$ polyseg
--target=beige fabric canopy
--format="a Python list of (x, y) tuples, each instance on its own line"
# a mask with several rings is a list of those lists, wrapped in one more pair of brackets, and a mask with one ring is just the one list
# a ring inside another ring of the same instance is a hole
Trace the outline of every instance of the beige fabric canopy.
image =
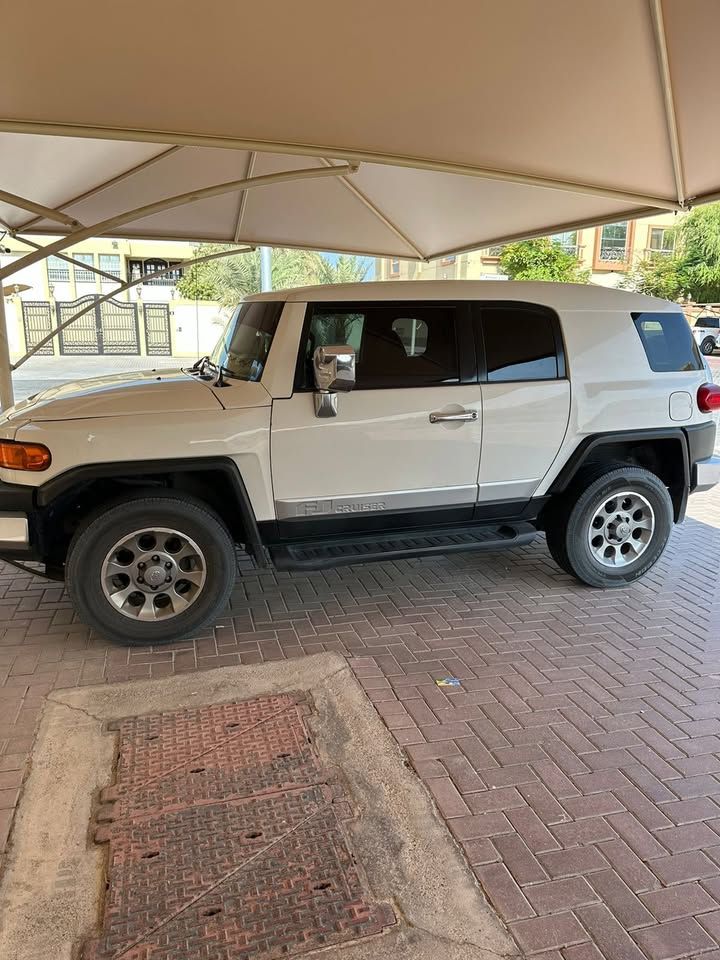
[[(91, 226), (136, 208), (214, 185), (302, 168), (305, 178), (230, 190), (97, 230), (108, 235), (260, 243), (425, 259), (528, 236), (683, 207), (720, 196), (720, 78), (713, 65), (720, 28), (719, 0), (446, 0), (364, 0), (356, 5), (329, 0), (206, 0), (200, 5), (184, 0), (126, 0), (115, 10), (88, 0), (62, 5), (50, 0), (5, 5), (2, 17), (2, 82), (0, 86), (0, 220), (16, 231), (57, 234)], [(359, 160), (358, 172), (314, 179), (311, 171)]]

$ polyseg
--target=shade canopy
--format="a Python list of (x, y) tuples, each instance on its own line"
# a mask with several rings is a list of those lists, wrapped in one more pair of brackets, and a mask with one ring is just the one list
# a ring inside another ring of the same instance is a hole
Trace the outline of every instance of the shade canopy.
[[(713, 67), (720, 22), (719, 0), (483, 0), (366, 0), (356, 4), (325, 0), (207, 0), (203, 3), (127, 0), (114, 12), (93, 0), (76, 0), (69, 6), (48, 0), (6, 5), (2, 15), (0, 110), (0, 219), (16, 231), (58, 234), (98, 223), (130, 209), (209, 186), (284, 171), (360, 161), (359, 171), (342, 176), (277, 182), (197, 200), (99, 231), (106, 235), (255, 243), (427, 259), (506, 241), (685, 207), (720, 196), (720, 74)], [(18, 204), (22, 198), (63, 213), (65, 223)]]

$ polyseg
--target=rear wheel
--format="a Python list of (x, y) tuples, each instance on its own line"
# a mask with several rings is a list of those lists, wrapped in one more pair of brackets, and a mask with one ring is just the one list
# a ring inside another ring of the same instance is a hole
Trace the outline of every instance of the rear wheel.
[(708, 356), (713, 355), (716, 345), (715, 338), (708, 336), (701, 342), (700, 349), (703, 355)]
[(197, 631), (219, 614), (227, 603), (235, 578), (235, 549), (229, 533), (219, 517), (203, 504), (189, 498), (167, 495), (140, 498), (108, 507), (88, 520), (76, 534), (70, 546), (66, 568), (67, 586), (74, 604), (84, 620), (106, 638), (129, 645), (157, 644), (179, 640)]
[(616, 466), (600, 473), (596, 472), (582, 476), (551, 512), (545, 529), (550, 553), (561, 568), (591, 586), (604, 587), (623, 586), (640, 578), (656, 563), (665, 548), (673, 524), (673, 506), (669, 493), (661, 479), (648, 470), (630, 466)]

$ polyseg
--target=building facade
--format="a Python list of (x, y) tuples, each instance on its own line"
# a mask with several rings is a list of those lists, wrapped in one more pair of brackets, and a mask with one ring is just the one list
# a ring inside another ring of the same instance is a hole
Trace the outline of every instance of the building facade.
[[(670, 228), (678, 222), (676, 216), (670, 212), (635, 221), (625, 221), (557, 234), (551, 238), (569, 252), (573, 253), (591, 273), (591, 282), (606, 286), (617, 286), (636, 260), (652, 255), (666, 255), (673, 252)], [(500, 270), (499, 263), (502, 245), (447, 257), (426, 263), (393, 259), (377, 259), (376, 264), (376, 279), (506, 279)]]
[[(80, 262), (74, 264), (53, 255), (10, 276), (4, 288), (10, 354), (15, 359), (44, 339), (51, 330), (85, 306), (92, 307), (40, 350), (43, 355), (76, 355), (109, 354), (194, 356), (212, 349), (220, 334), (225, 318), (217, 304), (183, 300), (176, 289), (183, 272), (183, 264), (194, 257), (194, 247), (189, 243), (98, 238), (71, 245), (63, 254)], [(0, 265), (6, 265), (22, 257), (30, 248), (20, 240), (7, 236), (0, 238)], [(105, 303), (95, 303), (121, 283), (172, 266), (171, 272), (121, 292)], [(103, 271), (107, 277), (91, 272), (90, 267)], [(55, 238), (43, 238), (43, 244)]]

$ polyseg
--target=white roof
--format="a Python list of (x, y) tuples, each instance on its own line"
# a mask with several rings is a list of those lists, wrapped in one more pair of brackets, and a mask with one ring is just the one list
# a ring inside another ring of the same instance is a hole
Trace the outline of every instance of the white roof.
[[(87, 226), (141, 205), (213, 184), (290, 169), (360, 161), (360, 171), (349, 177), (276, 184), (214, 196), (102, 231), (107, 235), (264, 243), (426, 259), (511, 239), (637, 216), (717, 197), (720, 192), (720, 72), (714, 68), (720, 31), (720, 4), (715, 0), (453, 0), (441, 6), (409, 0), (367, 0), (355, 5), (329, 0), (258, 2), (207, 0), (200, 6), (125, 0), (114, 17), (97, 0), (38, 0), (4, 5), (0, 115), (0, 190), (58, 209)], [(71, 229), (0, 199), (0, 219), (14, 229), (43, 234)]]
[(548, 282), (470, 280), (408, 281), (396, 280), (347, 284), (309, 286), (250, 295), (246, 301), (267, 300), (294, 302), (315, 302), (443, 300), (518, 301), (549, 306), (559, 310), (588, 311), (679, 311), (678, 304), (632, 292), (590, 284), (575, 284)]

